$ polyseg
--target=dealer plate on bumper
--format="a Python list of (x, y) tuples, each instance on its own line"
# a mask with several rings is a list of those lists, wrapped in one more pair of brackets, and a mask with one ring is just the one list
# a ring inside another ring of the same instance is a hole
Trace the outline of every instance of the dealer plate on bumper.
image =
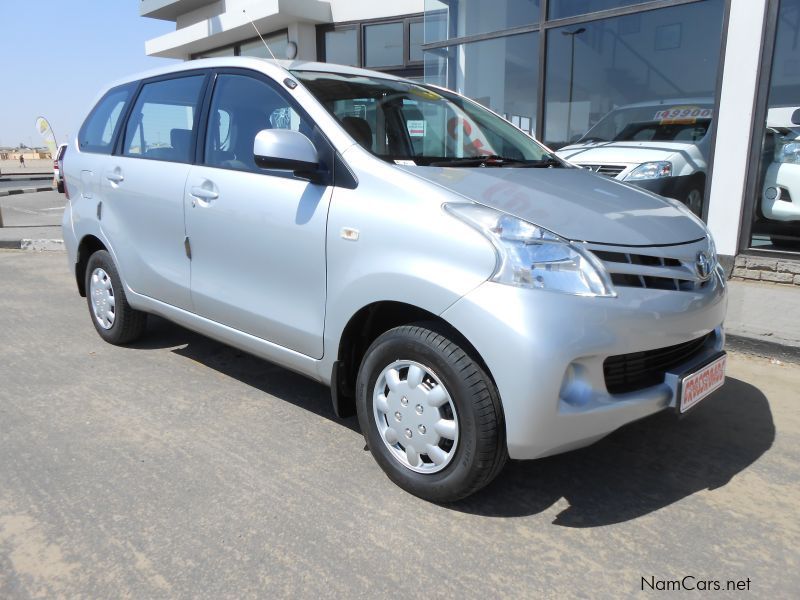
[(725, 381), (726, 355), (723, 351), (703, 366), (681, 377), (680, 382), (677, 406), (679, 414), (685, 413), (722, 386)]

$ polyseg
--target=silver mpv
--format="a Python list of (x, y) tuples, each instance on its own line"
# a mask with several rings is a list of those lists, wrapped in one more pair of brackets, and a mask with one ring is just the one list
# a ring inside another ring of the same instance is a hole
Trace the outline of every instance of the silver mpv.
[(189, 62), (118, 82), (102, 94), (66, 155), (64, 167), (68, 199), (63, 228), (69, 261), (97, 332), (109, 343), (128, 344), (143, 335), (147, 314), (155, 314), (329, 385), (336, 415), (356, 414), (368, 445), (378, 464), (396, 484), (418, 496), (435, 501), (459, 500), (490, 483), (508, 459), (533, 459), (588, 445), (625, 424), (665, 409), (682, 414), (724, 383), (723, 322), (726, 304), (725, 277), (707, 228), (681, 204), (570, 165), (496, 114), (450, 91), (373, 72), (328, 64), (225, 58)]

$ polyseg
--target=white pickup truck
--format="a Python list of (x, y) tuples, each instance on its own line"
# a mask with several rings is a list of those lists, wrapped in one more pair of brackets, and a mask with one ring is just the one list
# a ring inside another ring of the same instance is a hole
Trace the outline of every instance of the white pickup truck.
[(701, 215), (705, 185), (713, 108), (713, 102), (707, 98), (689, 98), (630, 104), (612, 110), (575, 142), (560, 149), (556, 155), (574, 164), (684, 202), (694, 213)]

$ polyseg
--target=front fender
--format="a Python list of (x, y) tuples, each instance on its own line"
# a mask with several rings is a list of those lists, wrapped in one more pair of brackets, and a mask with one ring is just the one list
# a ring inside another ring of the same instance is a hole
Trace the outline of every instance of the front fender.
[[(356, 190), (334, 189), (329, 213), (327, 244), (327, 290), (324, 355), (319, 368), (320, 378), (329, 383), (333, 363), (337, 358), (339, 341), (348, 322), (363, 307), (382, 301), (400, 302), (439, 315), (460, 298), (488, 279), (496, 269), (496, 253), (488, 239), (479, 232), (445, 212), (442, 205), (447, 202), (463, 200), (445, 191), (374, 157), (359, 155), (350, 163), (356, 172), (359, 184)], [(357, 239), (353, 240), (352, 230), (357, 231)]]

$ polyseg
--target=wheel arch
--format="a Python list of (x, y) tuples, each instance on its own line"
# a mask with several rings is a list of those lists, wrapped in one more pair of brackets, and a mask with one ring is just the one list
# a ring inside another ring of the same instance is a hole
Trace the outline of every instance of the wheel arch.
[(397, 301), (377, 301), (363, 307), (354, 313), (345, 326), (340, 337), (336, 358), (333, 364), (331, 376), (331, 389), (333, 408), (337, 416), (346, 417), (355, 414), (355, 385), (357, 374), (365, 353), (374, 340), (383, 333), (393, 328), (414, 323), (425, 323), (426, 327), (449, 337), (474, 359), (494, 382), (492, 375), (483, 359), (473, 344), (451, 324), (441, 317), (415, 305)]
[(75, 268), (75, 274), (77, 286), (80, 296), (85, 297), (86, 295), (85, 280), (86, 270), (90, 256), (99, 250), (108, 250), (105, 244), (98, 238), (91, 234), (87, 234), (81, 240), (78, 246)]

